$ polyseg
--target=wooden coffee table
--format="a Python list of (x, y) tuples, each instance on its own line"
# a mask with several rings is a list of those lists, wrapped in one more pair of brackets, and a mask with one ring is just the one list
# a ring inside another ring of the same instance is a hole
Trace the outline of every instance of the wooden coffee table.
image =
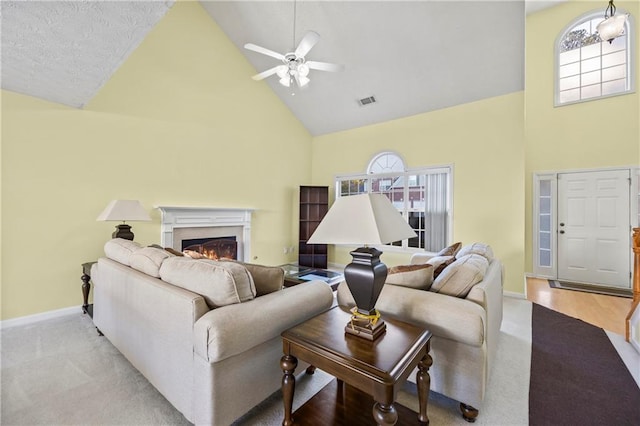
[[(394, 403), (398, 390), (417, 365), (417, 382), (419, 405), (418, 421), (428, 425), (427, 406), (430, 383), (428, 370), (433, 361), (429, 353), (431, 332), (423, 328), (384, 316), (387, 328), (385, 334), (373, 342), (344, 332), (344, 328), (352, 314), (338, 306), (282, 333), (284, 355), (281, 360), (281, 367), (284, 373), (282, 381), (282, 390), (284, 405), (284, 426), (293, 426), (292, 408), (295, 385), (294, 371), (300, 359), (336, 377), (339, 391), (343, 389), (343, 382), (373, 397), (372, 421), (382, 425), (394, 425), (399, 418)], [(307, 409), (304, 415), (312, 415), (318, 420), (329, 417), (331, 407), (322, 407), (318, 413), (310, 413)], [(358, 411), (361, 407), (349, 407)]]

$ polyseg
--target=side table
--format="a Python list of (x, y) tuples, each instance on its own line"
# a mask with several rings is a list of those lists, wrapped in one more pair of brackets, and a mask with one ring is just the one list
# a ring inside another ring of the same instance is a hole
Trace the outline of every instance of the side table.
[[(385, 334), (373, 342), (344, 332), (344, 327), (352, 317), (350, 313), (337, 306), (282, 333), (284, 355), (280, 362), (284, 375), (282, 381), (282, 391), (284, 406), (283, 426), (293, 426), (292, 406), (295, 387), (294, 371), (300, 359), (336, 377), (338, 392), (345, 392), (343, 383), (373, 397), (372, 414), (361, 413), (377, 425), (394, 425), (398, 420), (398, 412), (394, 404), (397, 392), (414, 369), (418, 366), (417, 385), (419, 406), (418, 421), (422, 424), (428, 424), (427, 406), (430, 383), (429, 369), (433, 362), (429, 352), (432, 333), (424, 328), (387, 317), (384, 318), (387, 328)], [(313, 403), (315, 396), (294, 414), (304, 411), (304, 417), (296, 420), (296, 424), (319, 424), (320, 420), (343, 414), (332, 409), (327, 402), (332, 402), (336, 405), (346, 397), (346, 393), (325, 400), (321, 403)], [(349, 411), (360, 408), (351, 406)], [(408, 419), (402, 418), (400, 424)]]
[(91, 286), (90, 282), (91, 278), (91, 266), (98, 262), (93, 261), (91, 262), (87, 262), (82, 264), (82, 273), (81, 277), (82, 285), (83, 303), (82, 308), (83, 314), (88, 314), (93, 319), (93, 304), (89, 304), (88, 301)]

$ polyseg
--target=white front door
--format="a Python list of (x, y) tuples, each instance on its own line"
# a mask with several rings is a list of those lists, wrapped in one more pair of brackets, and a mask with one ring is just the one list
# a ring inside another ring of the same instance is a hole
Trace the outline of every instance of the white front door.
[(630, 171), (599, 171), (597, 172), (558, 173), (558, 212), (557, 217), (558, 279), (562, 281), (578, 282), (626, 288), (630, 288), (630, 216), (629, 212), (630, 188)]

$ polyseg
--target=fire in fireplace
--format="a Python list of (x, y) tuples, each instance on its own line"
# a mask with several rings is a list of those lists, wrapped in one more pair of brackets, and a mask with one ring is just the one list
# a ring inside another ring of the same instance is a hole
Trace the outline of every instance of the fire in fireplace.
[(182, 251), (184, 252), (189, 251), (196, 252), (207, 258), (214, 260), (237, 260), (237, 242), (235, 236), (230, 236), (228, 237), (206, 238), (188, 239), (182, 240)]

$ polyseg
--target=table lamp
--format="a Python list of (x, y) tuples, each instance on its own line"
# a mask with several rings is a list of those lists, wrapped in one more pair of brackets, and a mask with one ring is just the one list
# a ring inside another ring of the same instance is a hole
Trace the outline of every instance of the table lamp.
[(354, 261), (345, 267), (344, 274), (347, 285), (356, 303), (356, 307), (352, 309), (352, 318), (345, 328), (345, 332), (370, 340), (374, 340), (385, 332), (386, 326), (375, 306), (387, 276), (387, 266), (378, 259), (382, 252), (368, 245), (379, 245), (414, 237), (417, 235), (385, 195), (368, 193), (351, 196), (345, 196), (337, 198), (307, 243), (315, 244), (364, 245), (350, 252)]
[(148, 213), (138, 200), (112, 200), (107, 206), (101, 214), (97, 217), (96, 221), (122, 221), (122, 224), (117, 225), (116, 229), (112, 235), (112, 238), (121, 238), (129, 240), (133, 240), (134, 236), (130, 225), (126, 224), (125, 221), (152, 221)]

